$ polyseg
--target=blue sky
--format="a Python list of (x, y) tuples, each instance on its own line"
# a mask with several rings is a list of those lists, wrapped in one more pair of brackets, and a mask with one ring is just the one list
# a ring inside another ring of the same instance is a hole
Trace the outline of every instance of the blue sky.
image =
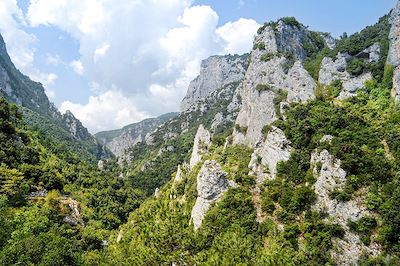
[(340, 36), (343, 32), (352, 33), (359, 31), (368, 25), (374, 24), (379, 18), (386, 14), (395, 6), (396, 0), (250, 0), (236, 1), (221, 0), (196, 0), (196, 4), (210, 5), (220, 16), (220, 23), (222, 24), (242, 17), (255, 19), (260, 24), (264, 22), (278, 19), (287, 16), (294, 16), (301, 22), (314, 30), (329, 32), (336, 36)]
[(253, 36), (260, 24), (286, 16), (294, 16), (300, 21), (314, 30), (329, 32), (338, 37), (344, 32), (353, 33), (375, 22), (394, 7), (396, 0), (334, 0), (329, 1), (313, 0), (193, 0), (121, 0), (112, 2), (103, 0), (71, 0), (65, 1), (43, 0), (0, 0), (0, 32), (6, 40), (9, 52), (17, 67), (33, 79), (43, 83), (52, 101), (63, 111), (70, 109), (92, 133), (102, 130), (117, 128), (142, 119), (171, 111), (176, 111), (189, 83), (198, 73), (201, 60), (213, 54), (242, 53), (250, 50)]

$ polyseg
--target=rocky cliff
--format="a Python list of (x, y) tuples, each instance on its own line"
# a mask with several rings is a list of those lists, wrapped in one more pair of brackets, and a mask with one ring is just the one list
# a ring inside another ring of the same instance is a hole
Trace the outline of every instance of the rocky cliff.
[(280, 105), (285, 103), (298, 102), (303, 102), (314, 98), (314, 90), (316, 86), (316, 82), (304, 68), (302, 62), (307, 57), (307, 52), (304, 48), (306, 44), (313, 48), (319, 46), (314, 40), (312, 33), (299, 23), (288, 23), (280, 19), (277, 23), (267, 24), (260, 29), (254, 41), (254, 47), (251, 53), (250, 64), (245, 76), (240, 93), (242, 101), (242, 105), (236, 121), (237, 128), (234, 133), (234, 144), (242, 143), (247, 145), (253, 147), (261, 140), (263, 127), (278, 119), (280, 114)]
[(388, 57), (386, 61), (394, 67), (394, 72), (393, 83), (392, 96), (400, 100), (400, 2), (397, 2), (396, 7), (392, 10), (391, 15), (390, 21), (391, 27), (389, 37), (390, 44), (389, 48), (389, 52)]
[(212, 93), (221, 88), (231, 83), (240, 82), (243, 78), (248, 65), (248, 54), (238, 56), (240, 55), (212, 56), (202, 61), (199, 76), (190, 83), (187, 93), (181, 104), (181, 111), (185, 112), (195, 107), (195, 103), (200, 100), (203, 100)]
[(164, 123), (178, 115), (177, 113), (170, 113), (154, 118), (146, 119), (140, 122), (129, 125), (117, 130), (100, 132), (95, 134), (95, 137), (112, 152), (115, 156), (119, 157), (123, 156), (128, 149), (133, 147), (137, 144), (144, 142), (147, 136)]
[(110, 156), (109, 152), (104, 149), (88, 131), (79, 120), (75, 118), (71, 112), (67, 112), (63, 116), (52, 102), (51, 103), (45, 93), (44, 87), (40, 83), (32, 81), (30, 78), (22, 74), (13, 64), (7, 52), (5, 42), (0, 34), (0, 95), (4, 96), (7, 100), (19, 105), (25, 114), (24, 118), (27, 124), (40, 131), (47, 136), (55, 139), (60, 142), (68, 141), (70, 147), (89, 156), (93, 156), (99, 158), (105, 158)]

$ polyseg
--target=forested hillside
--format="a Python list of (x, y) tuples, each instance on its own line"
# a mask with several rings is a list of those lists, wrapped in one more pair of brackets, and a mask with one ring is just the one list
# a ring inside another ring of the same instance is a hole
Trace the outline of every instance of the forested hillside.
[[(114, 131), (99, 133), (97, 142), (70, 112), (54, 120), (45, 112), (33, 109), (8, 96), (0, 98), (0, 261), (0, 265), (400, 265), (400, 109), (398, 99), (400, 92), (400, 34), (400, 1), (394, 10), (374, 24), (350, 36), (344, 34), (338, 41), (326, 33), (312, 31), (291, 16), (264, 24), (258, 31), (250, 54), (213, 56), (202, 62), (199, 76), (191, 82), (180, 113), (149, 120)], [(115, 158), (101, 144), (112, 145)]]

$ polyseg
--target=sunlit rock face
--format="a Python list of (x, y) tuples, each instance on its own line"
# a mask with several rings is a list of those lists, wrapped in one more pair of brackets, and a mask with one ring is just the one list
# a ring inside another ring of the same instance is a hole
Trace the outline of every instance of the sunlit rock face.
[(233, 134), (233, 144), (243, 144), (253, 147), (261, 140), (262, 128), (267, 125), (278, 119), (277, 109), (275, 100), (283, 91), (287, 96), (281, 101), (290, 102), (303, 102), (314, 98), (314, 91), (316, 87), (316, 82), (304, 68), (302, 62), (306, 57), (307, 54), (303, 47), (304, 42), (314, 45), (309, 32), (303, 25), (298, 26), (288, 25), (280, 20), (274, 29), (272, 26), (265, 26), (255, 38), (254, 47), (251, 53), (250, 64), (244, 79), (241, 90), (242, 105), (236, 120), (237, 127), (243, 130), (235, 130)]
[(196, 230), (200, 227), (203, 220), (207, 212), (213, 203), (219, 199), (230, 187), (237, 186), (234, 182), (227, 179), (227, 175), (222, 169), (220, 165), (215, 161), (205, 161), (197, 177), (197, 190), (198, 196), (195, 204), (192, 210), (191, 217), (192, 222), (194, 226), (194, 230)]
[(389, 36), (389, 50), (387, 62), (393, 66), (394, 68), (393, 87), (392, 92), (392, 96), (399, 100), (400, 98), (400, 1), (398, 1), (396, 6), (392, 11), (390, 20), (391, 28)]
[(197, 106), (196, 102), (203, 100), (215, 91), (229, 84), (241, 81), (244, 77), (248, 64), (248, 55), (247, 54), (239, 56), (237, 55), (212, 56), (201, 62), (200, 75), (190, 83), (187, 93), (181, 103), (181, 111), (186, 112)]

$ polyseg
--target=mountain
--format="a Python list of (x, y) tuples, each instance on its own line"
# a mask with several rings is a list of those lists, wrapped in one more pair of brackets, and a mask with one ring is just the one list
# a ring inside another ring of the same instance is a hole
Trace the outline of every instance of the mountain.
[[(376, 23), (355, 34), (335, 39), (327, 33), (312, 31), (294, 18), (288, 17), (264, 24), (258, 31), (250, 54), (240, 55), (212, 56), (202, 62), (199, 76), (190, 84), (179, 114), (172, 114), (130, 125), (120, 130), (99, 133), (95, 136), (105, 144), (116, 143), (125, 151), (117, 160), (112, 158), (101, 160), (96, 168), (75, 152), (58, 149), (55, 139), (43, 140), (41, 134), (26, 128), (15, 106), (0, 99), (0, 215), (0, 223), (3, 229), (0, 235), (0, 265), (22, 264), (47, 265), (55, 262), (72, 265), (400, 265), (400, 111), (398, 107), (400, 7), (399, 0), (396, 7)], [(64, 120), (74, 138), (83, 138), (85, 131), (72, 118)]]
[(147, 136), (158, 127), (164, 123), (178, 115), (177, 113), (169, 113), (160, 116), (156, 118), (152, 118), (146, 119), (138, 123), (131, 124), (126, 126), (121, 129), (109, 131), (105, 131), (97, 133), (94, 136), (113, 153), (116, 157), (123, 157), (127, 149), (133, 147), (137, 144), (144, 142), (146, 137)]
[(13, 64), (7, 52), (5, 42), (0, 34), (0, 95), (2, 95), (8, 100), (20, 106), (25, 114), (26, 123), (36, 130), (40, 131), (46, 135), (57, 139), (59, 143), (64, 143), (68, 146), (76, 151), (83, 152), (84, 156), (95, 158), (108, 158), (110, 154), (88, 131), (79, 120), (74, 117), (72, 113), (68, 111), (64, 114), (60, 113), (53, 103), (51, 103), (46, 95), (42, 84), (33, 81), (28, 77), (22, 74)]
[[(192, 82), (182, 103), (182, 113), (176, 119), (186, 129), (187, 122), (199, 121), (198, 130), (193, 131), (191, 146), (168, 182), (131, 215), (129, 222), (122, 226), (111, 242), (105, 259), (114, 263), (192, 265), (234, 265), (239, 263), (254, 265), (361, 265), (385, 263), (392, 266), (399, 263), (397, 244), (399, 230), (397, 198), (400, 194), (396, 188), (399, 156), (398, 111), (395, 100), (390, 95), (396, 96), (398, 70), (396, 62), (398, 23), (400, 4), (389, 15), (382, 17), (379, 22), (351, 36), (333, 40), (329, 34), (311, 31), (293, 18), (284, 18), (261, 27), (255, 39), (248, 66), (230, 95), (236, 95), (222, 110), (237, 100), (237, 107), (228, 126), (216, 132), (211, 126), (218, 116), (213, 109), (221, 94), (207, 83), (207, 64), (203, 63), (201, 73), (205, 73)], [(181, 141), (178, 136), (182, 129), (163, 126), (162, 136), (173, 131), (171, 146), (176, 147)], [(220, 65), (213, 63), (211, 73), (230, 73), (224, 61)], [(214, 77), (210, 77), (210, 82), (224, 83)], [(150, 171), (154, 165), (150, 164), (143, 171)], [(174, 150), (164, 151), (170, 158)], [(160, 145), (161, 141), (149, 144)]]

